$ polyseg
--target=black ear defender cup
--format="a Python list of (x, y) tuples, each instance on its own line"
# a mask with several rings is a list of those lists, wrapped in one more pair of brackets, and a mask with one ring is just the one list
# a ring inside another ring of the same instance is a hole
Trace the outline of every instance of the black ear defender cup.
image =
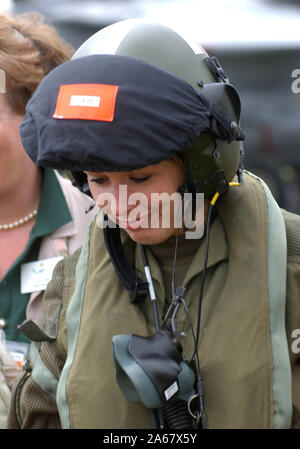
[(113, 347), (113, 356), (116, 373), (116, 379), (121, 390), (125, 397), (131, 402), (144, 404), (148, 409), (156, 409), (161, 407), (172, 399), (178, 398), (186, 401), (195, 394), (194, 386), (195, 378), (193, 370), (183, 361), (180, 353), (176, 345), (165, 332), (160, 331), (149, 337), (142, 337), (134, 335), (118, 335), (114, 336), (112, 341)]

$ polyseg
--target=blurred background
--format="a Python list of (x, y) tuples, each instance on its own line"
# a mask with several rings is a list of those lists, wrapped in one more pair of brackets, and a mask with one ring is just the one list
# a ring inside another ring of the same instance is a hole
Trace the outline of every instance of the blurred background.
[(0, 9), (18, 13), (35, 10), (45, 15), (48, 22), (55, 26), (61, 35), (76, 49), (89, 37), (101, 28), (119, 20), (143, 17), (156, 20), (173, 27), (200, 42), (211, 56), (216, 55), (227, 74), (232, 84), (238, 89), (242, 103), (242, 119), (241, 123), (246, 135), (245, 148), (245, 168), (261, 176), (269, 186), (281, 207), (300, 214), (300, 4), (299, 0), (172, 0), (93, 0), (0, 0)]

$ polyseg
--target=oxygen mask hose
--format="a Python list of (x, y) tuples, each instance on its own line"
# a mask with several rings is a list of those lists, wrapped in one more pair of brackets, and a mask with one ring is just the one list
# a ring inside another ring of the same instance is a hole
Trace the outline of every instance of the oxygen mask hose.
[(187, 412), (187, 405), (186, 401), (179, 399), (170, 402), (163, 406), (164, 418), (168, 429), (193, 429), (194, 427), (193, 419), (191, 414)]

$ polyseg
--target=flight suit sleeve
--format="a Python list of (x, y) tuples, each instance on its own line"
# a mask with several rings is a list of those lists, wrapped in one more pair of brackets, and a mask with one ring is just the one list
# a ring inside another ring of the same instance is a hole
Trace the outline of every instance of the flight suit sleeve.
[(285, 221), (287, 242), (287, 273), (286, 296), (286, 329), (289, 352), (291, 364), (292, 378), (292, 398), (293, 404), (292, 427), (300, 429), (300, 216), (286, 211), (282, 209), (282, 213)]
[(38, 428), (43, 429), (60, 428), (61, 425), (55, 398), (58, 381), (65, 362), (67, 350), (66, 345), (66, 334), (64, 321), (66, 309), (75, 281), (72, 268), (76, 263), (78, 256), (77, 251), (75, 255), (67, 257), (58, 263), (54, 270), (52, 278), (43, 296), (43, 311), (42, 320), (43, 324), (39, 327), (32, 323), (25, 322), (24, 329), (29, 329), (33, 341), (30, 348), (29, 360), (25, 363), (24, 370), (14, 388), (6, 427), (13, 429), (17, 428), (28, 429)]
[(287, 283), (287, 299), (286, 320), (287, 336), (290, 356), (292, 375), (292, 390), (293, 408), (292, 427), (300, 429), (300, 259), (288, 262)]

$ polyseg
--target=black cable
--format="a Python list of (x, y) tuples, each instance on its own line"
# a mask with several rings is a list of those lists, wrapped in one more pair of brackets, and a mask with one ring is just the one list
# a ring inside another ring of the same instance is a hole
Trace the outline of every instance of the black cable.
[(201, 283), (199, 301), (198, 306), (197, 323), (196, 338), (195, 347), (193, 352), (188, 362), (189, 363), (191, 362), (195, 355), (198, 351), (198, 347), (200, 332), (200, 323), (202, 303), (203, 297), (204, 289), (206, 274), (208, 260), (209, 242), (209, 238), (211, 219), (211, 215), (214, 208), (214, 205), (211, 204), (208, 213), (207, 224), (206, 228), (205, 251), (205, 255)]
[(148, 283), (148, 287), (151, 301), (152, 303), (154, 315), (155, 325), (157, 331), (161, 330), (160, 329), (159, 315), (157, 306), (157, 302), (154, 289), (153, 286), (152, 279), (151, 275), (148, 261), (144, 246), (141, 243), (140, 248), (141, 246), (141, 251), (144, 267), (145, 272)]
[(178, 247), (179, 232), (179, 228), (177, 228), (176, 239), (174, 253), (173, 269), (172, 272), (172, 295), (174, 298), (175, 292), (175, 273), (177, 257)]
[[(196, 337), (194, 332), (192, 320), (190, 315), (188, 307), (183, 297), (181, 301), (184, 307), (187, 314), (191, 330), (193, 339), (195, 346), (196, 348), (197, 346), (196, 341)], [(200, 364), (199, 360), (198, 351), (196, 351), (197, 366), (198, 374), (200, 373)], [(190, 362), (191, 361), (187, 362), (190, 363)]]
[[(190, 364), (196, 354), (197, 361), (198, 373), (200, 373), (200, 366), (198, 352), (198, 347), (200, 332), (200, 325), (201, 313), (204, 290), (206, 275), (208, 259), (209, 247), (209, 241), (210, 227), (212, 219), (212, 213), (215, 206), (211, 204), (209, 208), (207, 219), (206, 227), (205, 246), (205, 253), (203, 269), (200, 290), (197, 318), (197, 326), (196, 335), (194, 332), (191, 318), (189, 312), (189, 310), (183, 298), (181, 300), (187, 313), (191, 328), (193, 338), (195, 346), (193, 352), (188, 361), (188, 364)], [(175, 284), (174, 280), (175, 276), (175, 271), (177, 255), (178, 247), (178, 233), (177, 231), (176, 246), (175, 244), (174, 259), (172, 277), (172, 293), (174, 298), (175, 292)], [(176, 329), (175, 322), (175, 318), (179, 308), (180, 303), (176, 303), (172, 316), (172, 326), (175, 331)], [(165, 323), (171, 310), (174, 305), (173, 301), (169, 307), (164, 317), (162, 327)]]
[(172, 287), (172, 299), (171, 303), (168, 308), (163, 319), (162, 326), (163, 328), (168, 318), (169, 314), (171, 310), (174, 305), (175, 289), (175, 273), (177, 257), (178, 249), (179, 232), (179, 228), (178, 227), (176, 235), (176, 239), (174, 253), (173, 267), (172, 274), (171, 289)]
[(181, 304), (180, 301), (178, 301), (174, 309), (171, 320), (172, 327), (172, 331), (175, 337), (176, 333), (177, 335), (176, 324), (175, 319), (179, 308)]

